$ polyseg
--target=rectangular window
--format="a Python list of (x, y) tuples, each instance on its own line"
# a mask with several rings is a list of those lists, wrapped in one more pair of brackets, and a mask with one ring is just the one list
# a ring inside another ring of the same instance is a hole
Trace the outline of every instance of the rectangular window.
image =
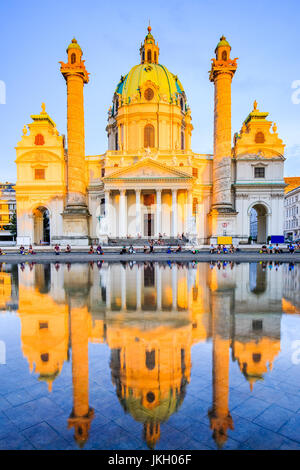
[(45, 179), (45, 169), (35, 169), (35, 180), (41, 180)]
[(256, 167), (254, 170), (254, 174), (255, 178), (264, 178), (265, 176), (265, 168), (261, 167)]
[(263, 327), (263, 321), (261, 320), (253, 320), (252, 323), (252, 329), (255, 331), (261, 331)]
[(192, 175), (197, 178), (198, 178), (198, 168), (193, 168), (192, 171)]
[(39, 325), (39, 329), (48, 329), (48, 322), (40, 322)]

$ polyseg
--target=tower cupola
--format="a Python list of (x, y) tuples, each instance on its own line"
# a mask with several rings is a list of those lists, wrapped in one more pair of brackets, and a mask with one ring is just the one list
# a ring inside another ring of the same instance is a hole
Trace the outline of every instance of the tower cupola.
[(219, 42), (216, 47), (215, 51), (216, 55), (216, 58), (219, 62), (219, 60), (226, 61), (230, 59), (230, 55), (231, 47), (226, 38), (224, 35), (222, 35)]
[(68, 55), (68, 63), (73, 65), (74, 64), (80, 64), (82, 55), (82, 51), (80, 46), (75, 38), (73, 38), (66, 51)]
[(142, 64), (147, 63), (153, 63), (158, 64), (159, 52), (159, 48), (157, 43), (155, 43), (155, 39), (151, 33), (151, 27), (149, 23), (148, 29), (148, 33), (145, 38), (144, 43), (145, 44), (141, 44), (140, 50), (141, 62)]

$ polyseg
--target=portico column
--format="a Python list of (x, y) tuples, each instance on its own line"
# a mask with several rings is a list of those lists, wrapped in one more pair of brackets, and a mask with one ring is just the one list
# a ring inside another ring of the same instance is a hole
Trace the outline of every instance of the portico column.
[(142, 190), (138, 189), (136, 191), (136, 235), (141, 234), (141, 191)]
[(126, 224), (127, 220), (126, 201), (126, 190), (120, 190), (120, 194), (119, 211), (119, 237), (125, 237), (126, 235)]
[(161, 189), (157, 189), (159, 190), (156, 190), (156, 225), (155, 236), (158, 237), (160, 232), (161, 232), (161, 191), (162, 193)]
[(110, 192), (109, 190), (105, 190), (105, 216), (107, 224), (107, 235), (109, 235), (111, 230), (110, 231), (111, 226), (110, 215)]
[(193, 199), (192, 192), (191, 190), (187, 190), (187, 212), (186, 229), (185, 228), (186, 232), (188, 235), (191, 231), (192, 225), (192, 207)]
[(173, 189), (172, 192), (172, 235), (175, 239), (176, 238), (178, 233), (177, 226), (177, 189)]

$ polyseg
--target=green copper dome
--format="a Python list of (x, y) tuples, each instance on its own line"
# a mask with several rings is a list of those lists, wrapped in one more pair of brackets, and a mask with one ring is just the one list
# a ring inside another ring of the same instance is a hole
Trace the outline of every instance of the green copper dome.
[(173, 74), (164, 66), (160, 64), (151, 63), (149, 64), (145, 63), (143, 64), (139, 64), (133, 67), (126, 76), (121, 78), (115, 91), (116, 93), (121, 95), (124, 102), (129, 103), (132, 98), (139, 94), (140, 89), (145, 82), (149, 81), (158, 87), (158, 92), (160, 96), (166, 96), (168, 102), (173, 102), (176, 95), (184, 93), (183, 87), (177, 76)]

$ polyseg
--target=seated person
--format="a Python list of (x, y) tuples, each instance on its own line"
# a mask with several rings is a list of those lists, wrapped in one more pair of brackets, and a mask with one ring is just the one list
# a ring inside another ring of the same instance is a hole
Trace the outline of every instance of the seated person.
[(290, 243), (288, 247), (290, 253), (293, 254), (295, 250), (295, 248), (293, 244), (294, 243)]
[(268, 251), (266, 245), (262, 245), (260, 252), (261, 253), (268, 253)]
[(223, 245), (223, 253), (226, 254), (228, 253), (228, 249), (227, 249), (226, 245)]
[(95, 253), (94, 252), (94, 250), (93, 245), (91, 245), (88, 253), (91, 254)]
[(274, 248), (274, 252), (275, 254), (282, 253), (282, 250), (279, 246), (277, 242)]
[(36, 254), (33, 250), (33, 249), (32, 245), (29, 245), (28, 253), (33, 255)]
[(126, 248), (124, 245), (120, 252), (120, 254), (126, 254), (127, 252)]
[(101, 246), (102, 245), (98, 245), (96, 249), (97, 254), (99, 255), (103, 255), (103, 250)]
[(150, 244), (149, 253), (153, 253), (154, 250), (153, 245), (152, 243)]
[(134, 249), (132, 245), (131, 244), (128, 250), (128, 251), (130, 254), (134, 254), (135, 253)]
[(236, 251), (233, 245), (234, 244), (231, 244), (229, 250), (230, 253), (234, 253)]
[(273, 253), (273, 245), (270, 243), (268, 247), (268, 253), (271, 254)]
[(59, 255), (60, 251), (60, 248), (58, 244), (57, 243), (54, 247), (55, 254), (58, 255)]
[(68, 244), (66, 247), (65, 253), (71, 253), (71, 246)]
[(213, 244), (211, 244), (210, 249), (210, 254), (216, 253), (214, 252), (216, 251)]
[(148, 253), (148, 249), (146, 245), (144, 245), (143, 250), (144, 253)]
[(177, 254), (178, 253), (182, 251), (182, 248), (179, 244), (176, 250)]
[(171, 247), (169, 246), (167, 250), (168, 255), (169, 254), (172, 253)]
[(217, 254), (220, 254), (222, 249), (221, 245), (218, 245), (217, 248)]
[(0, 256), (5, 254), (0, 247)]

